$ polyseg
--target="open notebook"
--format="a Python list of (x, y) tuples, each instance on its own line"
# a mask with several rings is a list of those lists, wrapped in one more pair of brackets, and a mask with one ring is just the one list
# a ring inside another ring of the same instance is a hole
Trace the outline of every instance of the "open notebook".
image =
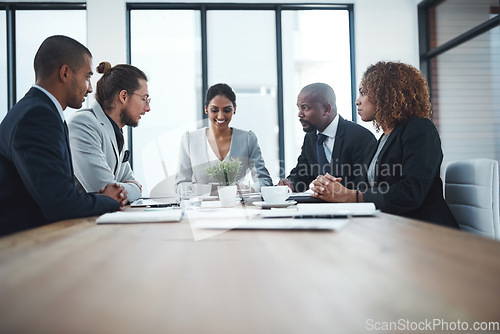
[(260, 211), (260, 215), (264, 218), (284, 218), (288, 217), (299, 218), (343, 218), (359, 216), (373, 216), (379, 212), (373, 203), (323, 203), (319, 204), (304, 203), (298, 204), (296, 208), (264, 210)]
[(269, 229), (270, 230), (337, 230), (341, 228), (350, 221), (347, 219), (302, 219), (287, 218), (283, 219), (245, 219), (223, 220), (217, 221), (213, 220), (201, 221), (195, 223), (193, 226), (199, 229), (219, 229), (228, 230), (232, 229), (255, 230)]
[(129, 205), (132, 207), (169, 207), (174, 206), (172, 207), (178, 206), (178, 202), (177, 198), (173, 197), (154, 197), (150, 198), (140, 198), (136, 200)]
[(182, 218), (183, 213), (181, 209), (165, 208), (163, 209), (154, 209), (143, 211), (120, 211), (111, 213), (107, 213), (97, 218), (97, 224), (111, 224), (150, 223), (173, 222), (179, 222)]

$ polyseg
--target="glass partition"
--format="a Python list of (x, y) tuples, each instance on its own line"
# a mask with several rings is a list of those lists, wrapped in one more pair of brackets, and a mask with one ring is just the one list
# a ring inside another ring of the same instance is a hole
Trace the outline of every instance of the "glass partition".
[(497, 27), (436, 57), (433, 61), (438, 70), (432, 79), (433, 93), (433, 109), (437, 119), (442, 141), (442, 146), (445, 153), (445, 164), (451, 161), (473, 158), (486, 158), (500, 160), (500, 94), (500, 34), (500, 28)]
[(200, 12), (193, 10), (133, 10), (130, 15), (131, 31), (130, 39), (131, 49), (131, 63), (145, 72), (149, 79), (148, 86), (151, 98), (151, 111), (142, 118), (138, 127), (133, 129), (133, 148), (134, 158), (133, 163), (136, 176), (143, 185), (143, 194), (147, 195), (160, 182), (166, 180), (173, 182), (174, 175), (177, 171), (177, 162), (181, 135), (187, 130), (197, 129), (202, 115), (202, 94)]
[(499, 0), (445, 0), (430, 9), (430, 13), (431, 47), (433, 48), (441, 45), (467, 31), (477, 26), (490, 18), (492, 14), (498, 15)]
[(231, 126), (246, 130), (252, 130), (257, 136), (266, 166), (274, 180), (279, 180), (279, 154), (277, 104), (277, 75), (275, 21), (275, 13), (271, 11), (219, 11), (209, 10), (207, 14), (208, 54), (208, 86), (221, 82), (229, 84), (235, 92), (237, 101), (237, 111), (231, 122)]
[(5, 116), (8, 110), (7, 80), (7, 51), (6, 28), (6, 10), (0, 10), (0, 43), (1, 47), (0, 56), (0, 123)]
[(335, 90), (338, 114), (348, 120), (352, 119), (351, 100), (352, 102), (351, 89), (349, 25), (349, 14), (347, 10), (308, 10), (306, 11), (282, 11), (283, 40), (284, 118), (285, 150), (285, 166), (287, 175), (296, 164), (301, 148), (305, 134), (298, 120), (297, 97), (301, 89), (308, 84), (318, 82), (323, 82), (328, 84)]
[[(33, 62), (35, 54), (43, 40), (52, 35), (65, 35), (73, 38), (86, 46), (86, 10), (20, 10), (16, 12), (16, 84), (17, 100), (21, 99), (34, 83), (35, 79), (33, 66)], [(75, 111), (68, 107), (65, 111), (65, 116), (68, 117)]]

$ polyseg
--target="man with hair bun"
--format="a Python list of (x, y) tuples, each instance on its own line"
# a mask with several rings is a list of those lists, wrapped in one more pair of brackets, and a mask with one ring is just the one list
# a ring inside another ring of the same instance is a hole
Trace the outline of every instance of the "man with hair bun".
[(97, 215), (117, 210), (126, 203), (126, 190), (117, 184), (103, 184), (96, 194), (81, 192), (75, 186), (67, 127), (63, 112), (66, 107), (80, 108), (87, 94), (92, 92), (90, 81), (92, 55), (87, 48), (72, 38), (58, 35), (49, 37), (41, 44), (35, 56), (34, 65), (36, 83), (20, 101), (9, 111), (0, 125), (0, 236), (62, 220)]
[(129, 161), (129, 151), (124, 149), (123, 126), (137, 126), (141, 116), (150, 111), (150, 100), (146, 75), (139, 69), (132, 65), (122, 64), (112, 67), (109, 62), (101, 62), (96, 70), (104, 75), (97, 82), (95, 95), (96, 101), (90, 109), (83, 109), (75, 113), (69, 122), (71, 148), (78, 186), (87, 191), (95, 191), (108, 183), (115, 182), (121, 185), (127, 192), (128, 200), (131, 202), (142, 196), (142, 186), (135, 180)]

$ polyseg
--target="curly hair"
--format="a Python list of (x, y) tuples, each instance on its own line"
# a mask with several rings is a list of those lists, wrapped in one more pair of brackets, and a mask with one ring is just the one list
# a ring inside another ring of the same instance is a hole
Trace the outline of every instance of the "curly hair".
[(381, 61), (373, 65), (369, 66), (363, 75), (361, 83), (370, 101), (375, 106), (375, 115), (374, 124), (377, 130), (384, 129), (392, 129), (395, 125), (405, 122), (411, 117), (430, 118), (432, 113), (430, 100), (429, 89), (427, 82), (419, 70), (410, 65), (398, 62), (387, 62)]

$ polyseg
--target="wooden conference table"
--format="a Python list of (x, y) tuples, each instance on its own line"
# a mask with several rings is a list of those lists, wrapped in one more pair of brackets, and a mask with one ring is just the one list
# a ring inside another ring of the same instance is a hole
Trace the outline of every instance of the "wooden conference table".
[[(231, 230), (200, 241), (194, 241), (189, 222), (123, 225), (96, 225), (96, 217), (63, 221), (32, 230), (0, 238), (0, 333), (389, 333), (373, 329), (378, 323), (400, 321), (421, 322), (436, 319), (453, 322), (500, 321), (500, 243), (467, 233), (382, 213), (378, 217), (354, 218), (340, 231), (271, 231)], [(409, 330), (389, 332), (415, 333)], [(446, 333), (443, 329), (428, 333)]]

